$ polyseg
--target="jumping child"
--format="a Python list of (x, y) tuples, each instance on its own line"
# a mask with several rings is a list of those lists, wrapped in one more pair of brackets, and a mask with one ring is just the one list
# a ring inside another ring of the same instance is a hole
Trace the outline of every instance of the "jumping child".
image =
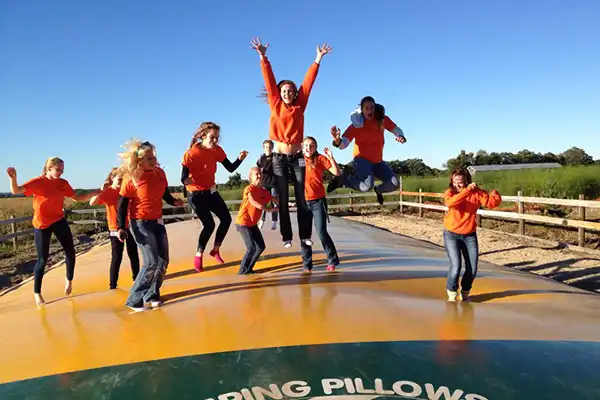
[(458, 282), (462, 266), (462, 257), (465, 262), (465, 271), (461, 283), (461, 297), (463, 301), (468, 299), (474, 281), (477, 273), (479, 252), (478, 246), (476, 217), (477, 211), (481, 206), (488, 208), (497, 208), (502, 202), (501, 196), (495, 189), (489, 193), (478, 187), (472, 180), (470, 173), (464, 169), (456, 169), (450, 176), (449, 185), (444, 194), (445, 204), (448, 208), (443, 222), (444, 228), (443, 234), (445, 247), (450, 263), (446, 287), (449, 301), (456, 301), (458, 286)]
[[(273, 197), (277, 197), (276, 184), (276, 180), (273, 171), (273, 166), (272, 162), (273, 156), (272, 150), (273, 150), (273, 140), (265, 140), (263, 143), (264, 152), (257, 161), (257, 167), (261, 168), (262, 182), (262, 186), (269, 191)], [(272, 212), (272, 225), (271, 229), (274, 230), (277, 228), (278, 214), (277, 212)], [(263, 210), (262, 216), (257, 227), (262, 228), (266, 219), (267, 211)]]
[[(306, 174), (305, 197), (307, 202), (310, 226), (311, 230), (313, 217), (318, 235), (327, 256), (328, 263), (326, 269), (329, 271), (334, 271), (339, 262), (338, 254), (332, 239), (327, 230), (327, 202), (323, 180), (323, 175), (325, 170), (329, 170), (333, 175), (338, 176), (342, 173), (330, 149), (324, 148), (324, 155), (317, 153), (317, 142), (315, 138), (311, 137), (306, 137), (303, 142), (303, 148), (304, 158), (306, 162)], [(311, 272), (313, 267), (312, 258), (312, 247), (302, 243), (301, 247), (304, 269), (305, 272)]]
[[(125, 245), (118, 237), (117, 208), (122, 181), (122, 176), (118, 168), (114, 167), (110, 172), (99, 194), (91, 198), (90, 203), (91, 206), (100, 205), (105, 205), (111, 246), (111, 261), (109, 273), (109, 289), (116, 289)], [(125, 229), (127, 236), (125, 242), (130, 263), (133, 281), (135, 281), (140, 268), (140, 263), (137, 245), (129, 227), (129, 221), (125, 220)]]
[(198, 128), (191, 142), (190, 147), (183, 156), (181, 182), (185, 185), (188, 192), (188, 202), (202, 223), (203, 228), (199, 236), (197, 250), (194, 260), (194, 267), (198, 273), (203, 271), (203, 254), (206, 246), (216, 226), (211, 212), (215, 214), (220, 221), (215, 237), (213, 248), (209, 254), (221, 264), (225, 263), (220, 254), (220, 248), (226, 236), (232, 221), (229, 209), (217, 190), (215, 179), (217, 168), (217, 163), (221, 163), (229, 172), (234, 172), (248, 155), (247, 151), (242, 151), (233, 163), (228, 159), (225, 152), (218, 144), (220, 136), (220, 126), (213, 122), (204, 122)]
[(312, 244), (309, 238), (309, 224), (307, 224), (307, 216), (306, 202), (304, 198), (305, 172), (305, 166), (302, 154), (301, 144), (304, 138), (304, 115), (310, 94), (318, 73), (322, 57), (332, 51), (331, 46), (325, 45), (317, 48), (317, 55), (314, 62), (310, 67), (299, 90), (293, 81), (287, 80), (276, 82), (271, 65), (266, 56), (266, 52), (269, 45), (263, 46), (258, 38), (252, 41), (252, 47), (260, 54), (261, 68), (265, 84), (267, 101), (271, 110), (269, 138), (274, 142), (273, 154), (273, 171), (276, 178), (277, 192), (280, 204), (280, 230), (285, 248), (291, 247), (293, 237), (289, 212), (289, 181), (293, 182), (297, 207), (297, 217), (300, 240), (308, 244)]
[(118, 236), (121, 242), (125, 241), (128, 235), (127, 218), (129, 221), (130, 231), (142, 253), (143, 259), (142, 267), (136, 278), (125, 304), (134, 311), (143, 311), (148, 304), (151, 308), (161, 307), (162, 303), (160, 299), (160, 289), (169, 261), (169, 248), (167, 233), (162, 218), (163, 200), (173, 206), (180, 207), (184, 205), (183, 201), (172, 196), (168, 189), (168, 182), (165, 172), (160, 168), (156, 157), (155, 148), (150, 142), (142, 142), (134, 140), (126, 144), (127, 151), (119, 155), (123, 160), (123, 164), (120, 169), (124, 176), (124, 181), (120, 190), (117, 219), (118, 227)]
[(64, 172), (64, 161), (56, 156), (46, 160), (41, 176), (29, 180), (22, 185), (18, 185), (17, 178), (17, 171), (12, 167), (7, 168), (7, 173), (10, 179), (11, 193), (33, 196), (33, 215), (32, 224), (34, 228), (34, 237), (37, 253), (37, 260), (34, 270), (34, 299), (38, 306), (44, 305), (45, 301), (41, 293), (42, 282), (49, 255), (51, 238), (53, 233), (61, 245), (65, 254), (66, 276), (64, 294), (71, 295), (76, 258), (72, 233), (63, 212), (64, 198), (70, 198), (76, 201), (87, 201), (98, 192), (77, 195), (67, 180), (60, 178)]
[(244, 241), (246, 248), (246, 252), (241, 262), (238, 274), (254, 274), (253, 268), (266, 246), (260, 230), (257, 225), (263, 210), (270, 212), (276, 212), (278, 208), (269, 206), (270, 201), (276, 204), (279, 202), (269, 192), (261, 186), (261, 180), (262, 178), (260, 168), (256, 167), (252, 167), (249, 173), (249, 179), (250, 183), (244, 190), (242, 200), (236, 220), (235, 225), (237, 230)]
[[(331, 127), (331, 134), (334, 139), (332, 145), (340, 149), (345, 149), (354, 139), (353, 160), (355, 167), (356, 178), (352, 179), (343, 175), (334, 179), (328, 186), (327, 191), (329, 193), (341, 187), (347, 187), (364, 192), (374, 189), (379, 203), (383, 204), (383, 193), (387, 193), (398, 189), (399, 185), (398, 179), (391, 168), (383, 159), (383, 149), (385, 142), (384, 131), (388, 130), (394, 134), (397, 142), (406, 143), (403, 131), (385, 114), (384, 106), (375, 103), (373, 97), (367, 96), (360, 101), (361, 113), (360, 117), (354, 112), (351, 116), (351, 123), (340, 137), (340, 129), (335, 126)], [(380, 178), (381, 184), (374, 186), (374, 177)]]

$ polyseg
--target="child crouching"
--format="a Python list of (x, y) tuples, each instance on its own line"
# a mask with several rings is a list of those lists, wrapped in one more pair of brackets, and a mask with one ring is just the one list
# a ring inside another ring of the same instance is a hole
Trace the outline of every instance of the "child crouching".
[(260, 168), (254, 166), (249, 173), (249, 179), (250, 183), (244, 190), (241, 205), (235, 223), (236, 229), (241, 235), (246, 247), (246, 252), (243, 258), (239, 269), (238, 274), (250, 274), (254, 273), (253, 268), (266, 246), (260, 230), (257, 226), (262, 214), (263, 210), (270, 212), (276, 212), (278, 208), (266, 206), (270, 202), (278, 204), (276, 199), (272, 196), (270, 192), (261, 186), (262, 177)]

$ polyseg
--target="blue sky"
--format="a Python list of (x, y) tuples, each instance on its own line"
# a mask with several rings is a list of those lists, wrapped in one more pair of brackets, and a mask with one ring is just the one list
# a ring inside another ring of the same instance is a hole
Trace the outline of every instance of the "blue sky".
[[(384, 0), (375, 2), (353, 1), (193, 1), (123, 0), (79, 1), (5, 0), (0, 3), (0, 158), (4, 167), (16, 166), (21, 182), (40, 174), (45, 158), (56, 155), (65, 159), (65, 177), (77, 188), (97, 188), (116, 161), (120, 146), (131, 136), (154, 142), (171, 184), (178, 184), (181, 158), (198, 123), (213, 120), (222, 126), (222, 146), (232, 160), (244, 148), (251, 154), (238, 170), (244, 177), (261, 152), (261, 143), (268, 135), (269, 108), (256, 97), (263, 85), (257, 53), (250, 48), (250, 40), (257, 35), (270, 45), (268, 52), (277, 80), (285, 78), (300, 82), (314, 57), (317, 44), (332, 44), (334, 53), (325, 56), (306, 111), (305, 134), (317, 137), (321, 148), (330, 144), (329, 126), (348, 126), (350, 113), (363, 96), (372, 95), (404, 131), (409, 142), (401, 146), (388, 134), (384, 155), (386, 160), (419, 157), (435, 168), (462, 150), (517, 151), (524, 148), (541, 152), (560, 152), (579, 145), (595, 158), (600, 158), (600, 2), (593, 0), (476, 1)], [(351, 161), (351, 149), (333, 151), (339, 162)], [(230, 174), (220, 166), (216, 177), (222, 183)], [(0, 180), (0, 191), (9, 191), (8, 177)]]

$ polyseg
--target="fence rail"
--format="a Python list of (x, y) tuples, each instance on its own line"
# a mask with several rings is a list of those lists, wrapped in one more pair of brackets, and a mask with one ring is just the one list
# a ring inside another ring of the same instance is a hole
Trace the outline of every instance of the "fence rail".
[[(585, 246), (585, 235), (586, 231), (600, 232), (600, 222), (586, 221), (585, 213), (586, 209), (600, 209), (600, 201), (585, 200), (583, 195), (579, 195), (579, 199), (564, 199), (523, 196), (521, 191), (517, 196), (502, 196), (503, 203), (516, 203), (518, 212), (513, 212), (483, 209), (477, 210), (478, 218), (485, 217), (519, 222), (519, 234), (524, 235), (526, 222), (546, 224), (561, 227), (578, 228), (578, 246)], [(439, 202), (443, 197), (443, 193), (424, 192), (420, 190), (418, 192), (400, 191), (386, 194), (387, 199), (382, 206), (375, 202), (355, 202), (356, 199), (374, 196), (373, 192), (343, 194), (328, 196), (328, 200), (339, 199), (347, 199), (348, 203), (334, 204), (329, 204), (328, 209), (351, 209), (369, 207), (384, 207), (388, 206), (399, 207), (401, 214), (405, 207), (413, 207), (418, 209), (419, 216), (423, 218), (423, 210), (447, 211), (447, 207), (442, 204), (430, 204), (422, 202), (426, 198), (436, 198)], [(578, 219), (571, 219), (531, 214), (526, 214), (524, 204), (552, 205), (578, 208)], [(107, 224), (104, 216), (105, 208), (95, 208), (87, 209), (68, 210), (66, 214), (87, 215), (92, 214), (94, 219), (76, 220), (70, 220), (69, 224), (103, 226)], [(12, 217), (6, 220), (0, 220), (0, 225), (10, 224), (12, 233), (0, 236), (0, 243), (12, 239), (14, 248), (17, 249), (17, 238), (33, 234), (33, 229), (21, 231), (16, 231), (16, 224), (31, 221), (32, 217)], [(184, 213), (168, 214), (163, 215), (163, 220), (185, 219), (194, 217), (196, 215), (188, 211)], [(189, 204), (182, 207), (165, 206), (163, 210), (184, 209), (189, 210)], [(242, 200), (227, 200), (226, 205), (239, 205)], [(417, 197), (419, 202), (403, 200), (405, 197)], [(389, 196), (397, 196), (398, 200), (389, 201)], [(291, 197), (289, 201), (295, 201)]]

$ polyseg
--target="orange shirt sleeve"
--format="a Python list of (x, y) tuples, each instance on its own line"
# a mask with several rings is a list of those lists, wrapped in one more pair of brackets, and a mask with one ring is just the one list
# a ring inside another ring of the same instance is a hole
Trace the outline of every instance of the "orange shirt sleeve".
[(471, 189), (466, 188), (458, 194), (454, 194), (452, 190), (448, 189), (444, 192), (444, 196), (445, 204), (449, 208), (459, 204), (465, 200), (472, 193)]
[(354, 125), (350, 124), (347, 129), (346, 129), (342, 135), (342, 138), (346, 138), (350, 142), (355, 138), (356, 134), (358, 128), (354, 127)]
[(131, 198), (136, 196), (136, 190), (131, 179), (132, 178), (127, 178), (125, 182), (122, 185), (119, 194), (123, 197)]
[(314, 62), (313, 62), (309, 68), (304, 78), (304, 80), (299, 90), (298, 97), (298, 101), (302, 108), (302, 110), (306, 108), (311, 91), (317, 77), (320, 65)]
[(321, 154), (320, 154), (318, 158), (318, 163), (322, 165), (325, 171), (330, 169), (332, 165), (329, 159), (325, 156)]
[(24, 189), (24, 195), (27, 196), (31, 196), (35, 194), (39, 194), (43, 187), (43, 184), (42, 177), (35, 177), (37, 178), (33, 178), (26, 182), (22, 185)]
[(222, 162), (227, 157), (225, 152), (220, 146), (216, 148), (215, 157), (217, 162)]
[(63, 183), (61, 186), (61, 191), (65, 197), (72, 198), (74, 195), (75, 197), (75, 192), (73, 188), (71, 186), (68, 181), (64, 180), (63, 179)]
[(387, 116), (385, 116), (384, 119), (383, 123), (383, 127), (387, 130), (391, 132), (395, 129), (397, 125)]
[(271, 108), (275, 105), (276, 101), (279, 97), (279, 94), (275, 77), (273, 72), (272, 67), (268, 59), (265, 56), (261, 61), (261, 68), (264, 80), (267, 93), (268, 101)]
[(190, 153), (191, 149), (188, 149), (184, 154), (182, 162), (182, 165), (188, 168), (190, 168), (192, 162), (192, 158)]
[(496, 190), (492, 190), (489, 194), (482, 190), (478, 193), (480, 194), (479, 201), (482, 206), (486, 208), (497, 208), (501, 204), (502, 200), (501, 196)]
[(96, 201), (98, 205), (106, 204), (106, 200), (108, 196), (107, 191), (102, 191), (97, 197)]

